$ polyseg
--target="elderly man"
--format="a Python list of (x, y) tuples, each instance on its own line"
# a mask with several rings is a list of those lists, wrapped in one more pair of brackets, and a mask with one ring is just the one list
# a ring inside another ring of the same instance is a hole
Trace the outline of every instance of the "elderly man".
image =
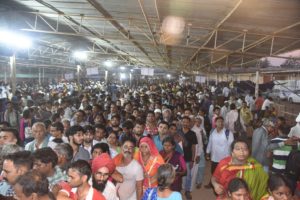
[(144, 178), (143, 173), (143, 169), (139, 162), (134, 159), (133, 160), (133, 156), (135, 148), (135, 143), (136, 143), (134, 139), (130, 137), (125, 137), (122, 141), (121, 153), (114, 158), (115, 163), (117, 167), (115, 168), (123, 175), (124, 181), (125, 182), (120, 183), (119, 182), (117, 186), (118, 190), (118, 195), (120, 198), (120, 200), (140, 200), (142, 196), (143, 190), (142, 185), (143, 187), (143, 180)]
[(93, 185), (92, 183), (93, 188), (101, 192), (107, 200), (118, 200), (116, 187), (109, 179), (108, 181), (109, 178), (115, 170), (115, 166), (114, 162), (107, 153), (102, 153), (102, 154), (94, 159), (93, 158), (92, 165), (92, 174), (93, 172), (92, 180)]
[(274, 124), (271, 120), (267, 119), (264, 119), (263, 124), (262, 126), (254, 130), (252, 141), (252, 155), (256, 160), (262, 164), (266, 172), (268, 172), (269, 164), (270, 160), (270, 156), (268, 154), (268, 145), (270, 144), (271, 140), (271, 135), (274, 130), (275, 125)]
[(26, 143), (25, 150), (27, 150), (33, 152), (37, 149), (43, 148), (48, 146), (49, 137), (46, 134), (46, 128), (44, 123), (40, 122), (36, 122), (32, 127), (32, 132), (34, 139), (34, 140), (27, 144)]
[(60, 143), (62, 144), (58, 144), (54, 149), (54, 150), (58, 157), (58, 161), (57, 165), (65, 172), (67, 169), (67, 168), (71, 163), (73, 156), (73, 150), (70, 144), (64, 143)]
[(172, 111), (169, 109), (164, 109), (162, 112), (162, 114), (163, 120), (169, 123), (171, 123), (172, 117)]

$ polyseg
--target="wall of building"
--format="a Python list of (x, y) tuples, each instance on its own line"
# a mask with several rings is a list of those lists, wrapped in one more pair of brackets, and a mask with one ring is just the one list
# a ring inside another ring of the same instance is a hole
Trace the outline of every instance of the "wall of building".
[[(220, 82), (225, 81), (232, 81), (230, 80), (239, 81), (245, 81), (249, 80), (255, 82), (256, 80), (256, 74), (254, 73), (245, 73), (233, 74), (222, 73), (218, 74), (208, 74), (206, 75), (209, 80), (215, 80)], [(273, 73), (267, 72), (269, 73), (261, 72), (259, 78), (259, 84), (265, 83), (268, 82), (275, 80), (300, 80), (300, 72), (292, 72), (284, 73), (286, 72), (278, 73)]]

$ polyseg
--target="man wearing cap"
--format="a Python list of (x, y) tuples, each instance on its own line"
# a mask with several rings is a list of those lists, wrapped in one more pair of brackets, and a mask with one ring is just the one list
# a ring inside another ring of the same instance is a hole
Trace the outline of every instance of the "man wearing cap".
[(161, 109), (156, 108), (154, 111), (155, 115), (156, 122), (157, 120), (159, 122), (160, 121), (162, 116), (162, 112)]
[(167, 109), (163, 109), (162, 114), (163, 121), (165, 121), (169, 123), (171, 123), (172, 117), (172, 111), (170, 109), (166, 108)]
[(94, 188), (102, 193), (107, 200), (118, 200), (116, 187), (112, 182), (108, 180), (111, 175), (115, 170), (115, 166), (114, 162), (111, 158), (107, 153), (102, 153), (102, 154), (94, 159), (93, 158), (92, 167), (92, 174), (93, 172), (92, 180), (92, 184), (93, 188)]

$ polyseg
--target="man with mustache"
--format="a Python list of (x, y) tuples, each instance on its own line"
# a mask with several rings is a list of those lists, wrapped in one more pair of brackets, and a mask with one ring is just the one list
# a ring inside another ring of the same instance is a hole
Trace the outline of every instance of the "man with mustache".
[(93, 173), (92, 180), (92, 184), (93, 188), (101, 192), (106, 199), (109, 200), (118, 200), (116, 186), (109, 180), (108, 180), (111, 175), (115, 170), (115, 166), (114, 162), (111, 158), (107, 153), (103, 153), (97, 157), (93, 159), (92, 164), (92, 175)]
[(30, 170), (32, 169), (33, 164), (33, 160), (30, 152), (28, 151), (22, 151), (7, 155), (4, 159), (2, 175), (4, 180), (0, 182), (0, 194), (4, 196), (13, 196), (15, 193), (12, 187), (16, 182), (17, 178), (24, 174)]
[(114, 158), (115, 163), (117, 167), (116, 166), (117, 171), (121, 173), (123, 176), (124, 182), (120, 183), (117, 184), (118, 191), (118, 195), (120, 198), (120, 200), (139, 200), (142, 198), (143, 190), (143, 171), (142, 167), (133, 157), (135, 149), (135, 139), (131, 137), (124, 137), (122, 141), (121, 151), (123, 151), (121, 153)]

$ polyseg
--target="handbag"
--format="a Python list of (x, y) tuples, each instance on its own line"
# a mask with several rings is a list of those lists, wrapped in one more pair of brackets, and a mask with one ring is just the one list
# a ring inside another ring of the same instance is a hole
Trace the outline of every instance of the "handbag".
[(238, 117), (236, 121), (234, 123), (234, 129), (235, 133), (236, 133), (240, 136), (246, 135), (245, 134), (245, 132), (242, 125), (240, 121), (240, 112), (238, 112)]

